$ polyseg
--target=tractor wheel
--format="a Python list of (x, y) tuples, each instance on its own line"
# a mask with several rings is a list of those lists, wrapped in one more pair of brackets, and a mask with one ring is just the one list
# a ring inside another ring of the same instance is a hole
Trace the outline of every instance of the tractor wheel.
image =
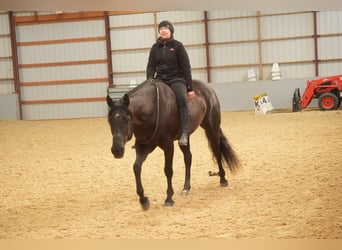
[(330, 93), (324, 93), (319, 97), (318, 102), (319, 107), (322, 111), (329, 110), (333, 110), (337, 108), (339, 104), (339, 102), (338, 98), (335, 94), (328, 92)]

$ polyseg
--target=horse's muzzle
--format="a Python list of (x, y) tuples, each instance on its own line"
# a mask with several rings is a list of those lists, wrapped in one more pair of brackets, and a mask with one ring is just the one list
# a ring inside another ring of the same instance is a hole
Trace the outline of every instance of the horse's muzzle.
[(113, 137), (113, 144), (111, 150), (111, 151), (115, 158), (122, 158), (124, 155), (125, 148), (124, 147), (125, 144), (123, 143), (121, 138), (119, 137)]
[(113, 154), (115, 158), (122, 158), (124, 155), (124, 147), (116, 148), (112, 147), (111, 149), (112, 153)]

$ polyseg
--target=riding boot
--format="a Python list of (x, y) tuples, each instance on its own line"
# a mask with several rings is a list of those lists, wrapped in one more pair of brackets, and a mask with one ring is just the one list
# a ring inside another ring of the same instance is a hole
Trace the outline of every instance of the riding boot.
[(188, 119), (189, 121), (188, 114), (188, 110), (183, 108), (179, 110), (180, 114), (180, 121), (181, 135), (178, 141), (179, 145), (183, 146), (187, 146), (188, 144), (188, 138), (189, 134), (188, 129)]

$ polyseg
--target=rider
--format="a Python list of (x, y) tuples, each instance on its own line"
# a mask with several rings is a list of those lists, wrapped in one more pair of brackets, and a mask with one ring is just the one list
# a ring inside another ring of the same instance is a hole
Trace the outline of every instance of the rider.
[(179, 110), (180, 118), (181, 135), (178, 141), (179, 145), (187, 145), (188, 143), (189, 132), (188, 125), (189, 121), (188, 114), (187, 99), (191, 99), (195, 97), (195, 92), (193, 91), (191, 69), (189, 58), (187, 53), (182, 43), (173, 38), (174, 28), (172, 24), (168, 21), (164, 20), (158, 24), (158, 31), (160, 36), (152, 47), (150, 51), (147, 67), (147, 79), (152, 79), (154, 78), (159, 79), (171, 87), (175, 94), (177, 101)]

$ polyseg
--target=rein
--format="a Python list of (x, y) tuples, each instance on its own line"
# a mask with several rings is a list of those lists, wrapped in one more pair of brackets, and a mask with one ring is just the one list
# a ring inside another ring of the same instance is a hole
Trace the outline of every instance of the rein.
[(156, 106), (157, 110), (156, 125), (155, 126), (154, 131), (150, 139), (146, 141), (142, 142), (137, 140), (138, 143), (143, 144), (149, 144), (153, 140), (156, 135), (159, 125), (159, 121), (160, 105), (160, 98), (159, 89), (157, 85), (157, 84), (152, 81), (152, 85), (154, 85), (156, 89), (156, 98), (157, 102)]

